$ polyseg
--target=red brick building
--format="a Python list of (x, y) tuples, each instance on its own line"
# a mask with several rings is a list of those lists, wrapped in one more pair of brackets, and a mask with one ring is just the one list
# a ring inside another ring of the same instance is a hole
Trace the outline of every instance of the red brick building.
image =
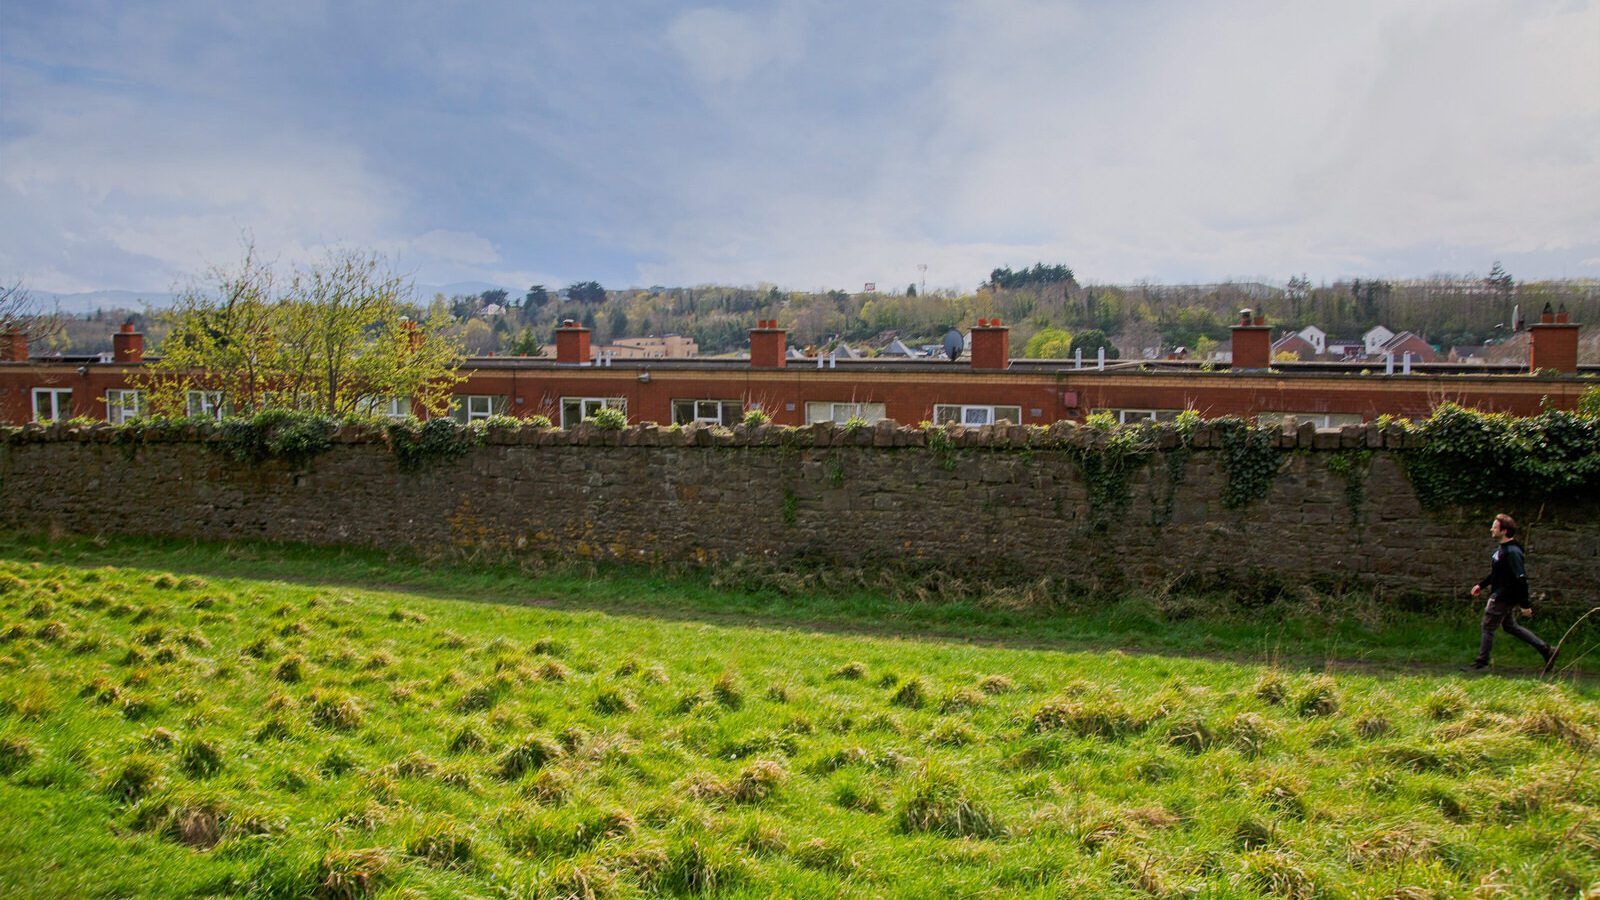
[[(1271, 362), (1270, 329), (1258, 317), (1234, 327), (1234, 364), (1225, 370), (1189, 361), (1122, 361), (1076, 368), (1072, 361), (1011, 359), (1008, 328), (1000, 321), (981, 320), (973, 327), (971, 356), (960, 360), (790, 360), (785, 330), (766, 320), (751, 332), (751, 359), (634, 359), (596, 365), (590, 358), (587, 329), (566, 326), (557, 333), (557, 359), (475, 358), (465, 362), (466, 380), (456, 387), (456, 418), (468, 420), (499, 414), (526, 417), (541, 413), (566, 426), (604, 406), (624, 408), (630, 421), (734, 423), (749, 409), (760, 408), (780, 425), (859, 418), (913, 424), (925, 420), (980, 425), (1003, 420), (1042, 425), (1107, 409), (1124, 421), (1169, 418), (1188, 408), (1208, 417), (1235, 415), (1272, 420), (1286, 416), (1327, 426), (1369, 420), (1383, 413), (1422, 418), (1441, 402), (1532, 416), (1548, 405), (1572, 409), (1591, 380), (1578, 378), (1578, 325), (1551, 314), (1531, 327), (1530, 361), (1518, 367), (1414, 362), (1409, 374), (1388, 374), (1364, 364)], [(143, 337), (127, 328), (115, 335), (115, 350), (104, 357), (28, 359), (26, 341), (0, 334), (0, 422), (15, 425), (37, 420), (83, 417), (116, 421), (143, 411), (135, 377), (143, 365)], [(410, 402), (398, 399), (388, 409), (403, 415)], [(190, 412), (216, 413), (202, 398)]]

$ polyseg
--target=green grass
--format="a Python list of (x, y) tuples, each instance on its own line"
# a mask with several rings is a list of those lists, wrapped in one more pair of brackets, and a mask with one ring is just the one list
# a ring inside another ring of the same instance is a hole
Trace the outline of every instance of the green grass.
[[(1125, 598), (1098, 615), (843, 592), (722, 591), (695, 575), (561, 570), (529, 577), (507, 566), (427, 566), (378, 554), (250, 545), (40, 539), (0, 536), (0, 890), (6, 896), (776, 896), (1575, 896), (1600, 881), (1600, 777), (1591, 758), (1600, 706), (1588, 681), (1445, 677), (1429, 670), (1337, 669), (1257, 662), (1315, 625), (1305, 614), (1258, 621), (1221, 609), (1216, 640), (1173, 598)], [(1327, 656), (1431, 662), (1470, 648), (1475, 622), (1432, 618), (1421, 636), (1394, 615), (1314, 646)], [(1107, 651), (1147, 627), (1156, 654)], [(1442, 637), (1452, 645), (1437, 658), (1423, 644)], [(1238, 659), (1185, 657), (1196, 648)]]

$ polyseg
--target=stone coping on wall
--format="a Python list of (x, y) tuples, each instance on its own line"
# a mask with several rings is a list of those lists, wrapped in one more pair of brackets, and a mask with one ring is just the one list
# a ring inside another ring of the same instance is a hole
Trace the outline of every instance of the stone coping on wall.
[[(480, 432), (481, 443), (488, 446), (705, 447), (928, 447), (930, 433), (942, 434), (951, 449), (1034, 450), (1085, 448), (1105, 443), (1113, 431), (1073, 422), (1058, 422), (1048, 426), (1009, 425), (912, 427), (886, 420), (857, 427), (828, 421), (807, 426), (762, 425), (725, 427), (704, 425), (672, 426), (645, 423), (609, 430), (587, 422), (568, 430), (538, 427), (462, 426)], [(187, 421), (136, 429), (104, 423), (85, 425), (61, 422), (0, 428), (0, 442), (12, 444), (54, 442), (129, 444), (154, 443), (221, 443), (226, 439), (221, 427)], [(1324, 428), (1290, 419), (1274, 431), (1277, 448), (1294, 450), (1415, 449), (1426, 445), (1427, 437), (1398, 423), (1367, 423)], [(1117, 425), (1118, 433), (1136, 429), (1154, 449), (1172, 449), (1185, 443), (1183, 430), (1170, 423)], [(360, 424), (334, 427), (328, 435), (333, 444), (387, 444), (386, 427)], [(1199, 449), (1222, 447), (1224, 429), (1208, 421), (1188, 431), (1188, 446)]]

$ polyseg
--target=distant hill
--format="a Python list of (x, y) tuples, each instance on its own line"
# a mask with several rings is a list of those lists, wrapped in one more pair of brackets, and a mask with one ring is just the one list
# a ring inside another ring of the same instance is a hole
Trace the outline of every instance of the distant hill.
[[(176, 295), (166, 291), (106, 290), (76, 293), (59, 293), (30, 289), (29, 293), (37, 300), (42, 308), (58, 307), (65, 314), (80, 315), (98, 310), (124, 309), (137, 311), (148, 308), (155, 310), (164, 309), (172, 305)], [(415, 284), (414, 292), (415, 300), (425, 304), (437, 294), (453, 297), (460, 295), (479, 295), (485, 291), (502, 287), (484, 282), (461, 282), (444, 285)], [(526, 289), (503, 288), (518, 298)]]
[(64, 313), (79, 315), (93, 312), (98, 309), (118, 309), (141, 310), (147, 307), (154, 309), (166, 308), (172, 304), (174, 296), (171, 292), (150, 291), (107, 290), (78, 293), (56, 293), (30, 289), (29, 293), (43, 309), (57, 307)]

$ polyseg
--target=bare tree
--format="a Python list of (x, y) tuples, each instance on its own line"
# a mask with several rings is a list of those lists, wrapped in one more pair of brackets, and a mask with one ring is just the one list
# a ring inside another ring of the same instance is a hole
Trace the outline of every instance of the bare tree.
[(21, 333), (34, 343), (58, 333), (63, 328), (63, 319), (58, 308), (46, 312), (19, 281), (9, 286), (0, 286), (0, 334)]

